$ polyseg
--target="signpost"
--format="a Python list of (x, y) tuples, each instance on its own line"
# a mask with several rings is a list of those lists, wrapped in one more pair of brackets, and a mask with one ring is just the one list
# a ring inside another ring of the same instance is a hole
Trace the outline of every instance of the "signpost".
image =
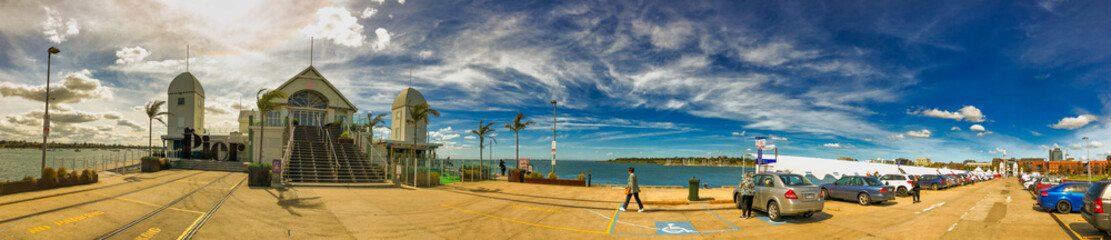
[(766, 145), (766, 138), (764, 137), (756, 137), (755, 144), (756, 149), (757, 147), (757, 153), (756, 166), (753, 167), (763, 166), (762, 151), (762, 150)]
[(528, 169), (530, 159), (518, 159), (517, 166), (518, 169)]

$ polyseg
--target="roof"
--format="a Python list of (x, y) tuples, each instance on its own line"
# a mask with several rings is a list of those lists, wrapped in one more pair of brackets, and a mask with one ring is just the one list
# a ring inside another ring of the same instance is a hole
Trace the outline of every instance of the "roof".
[(168, 94), (191, 93), (197, 93), (203, 98), (205, 94), (204, 93), (203, 87), (199, 82), (196, 77), (189, 72), (183, 72), (174, 78), (171, 83), (167, 92)]
[(311, 65), (300, 72), (285, 82), (277, 88), (279, 90), (284, 89), (288, 85), (292, 83), (296, 80), (300, 78), (306, 78), (322, 80), (321, 82), (325, 83), (325, 85), (337, 94), (343, 102), (350, 106), (352, 111), (357, 110), (354, 104), (353, 104), (333, 85), (316, 69)]
[(427, 103), (423, 95), (418, 91), (410, 87), (402, 91), (396, 98), (391, 109), (397, 109), (405, 106), (409, 103), (415, 106), (423, 103)]

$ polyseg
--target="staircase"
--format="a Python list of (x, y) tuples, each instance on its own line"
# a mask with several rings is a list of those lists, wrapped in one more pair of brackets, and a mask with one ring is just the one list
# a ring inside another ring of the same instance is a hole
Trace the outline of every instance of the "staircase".
[(287, 180), (296, 183), (385, 183), (385, 175), (381, 166), (371, 163), (364, 158), (358, 147), (351, 143), (331, 142), (335, 152), (335, 160), (331, 159), (332, 154), (322, 128), (310, 126), (298, 126), (295, 130), (292, 150), (286, 175)]

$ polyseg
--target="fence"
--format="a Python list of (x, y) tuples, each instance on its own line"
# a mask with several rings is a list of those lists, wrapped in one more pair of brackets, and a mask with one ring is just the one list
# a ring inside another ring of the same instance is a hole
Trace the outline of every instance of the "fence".
[(69, 170), (86, 169), (93, 169), (99, 171), (125, 171), (129, 169), (138, 169), (141, 162), (140, 158), (149, 154), (149, 151), (116, 151), (83, 156), (67, 157), (56, 157), (48, 158), (46, 162), (47, 166), (57, 169), (63, 167)]
[(496, 164), (489, 160), (485, 161), (469, 160), (455, 160), (424, 158), (410, 158), (406, 156), (400, 156), (389, 159), (389, 167), (387, 167), (387, 174), (390, 180), (394, 180), (406, 185), (420, 187), (432, 187), (437, 185), (460, 182), (469, 182), (489, 180), (493, 180), (497, 175), (497, 169)]

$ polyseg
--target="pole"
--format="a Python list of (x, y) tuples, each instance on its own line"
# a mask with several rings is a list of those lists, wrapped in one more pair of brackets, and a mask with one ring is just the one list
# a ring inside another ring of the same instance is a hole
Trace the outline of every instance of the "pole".
[[(43, 119), (44, 128), (43, 129), (43, 140), (42, 153), (40, 173), (41, 174), (45, 168), (46, 156), (47, 149), (48, 143), (48, 138), (50, 126), (49, 125), (49, 115), (50, 93), (50, 79), (51, 65), (52, 55), (60, 52), (61, 51), (54, 47), (50, 47), (48, 50), (48, 62), (47, 81), (44, 100), (45, 104), (45, 109)], [(40, 174), (40, 178), (42, 177)]]
[(1087, 137), (1083, 137), (1083, 138), (1086, 142), (1086, 146), (1087, 158), (1086, 156), (1087, 164), (1087, 168), (1088, 178), (1089, 182), (1092, 182), (1091, 177), (1091, 168), (1090, 149), (1090, 145), (1089, 138)]
[(557, 117), (556, 113), (557, 105), (557, 101), (553, 100), (551, 102), (553, 105), (553, 124), (552, 128), (553, 132), (552, 143), (552, 173), (556, 173), (556, 129)]

